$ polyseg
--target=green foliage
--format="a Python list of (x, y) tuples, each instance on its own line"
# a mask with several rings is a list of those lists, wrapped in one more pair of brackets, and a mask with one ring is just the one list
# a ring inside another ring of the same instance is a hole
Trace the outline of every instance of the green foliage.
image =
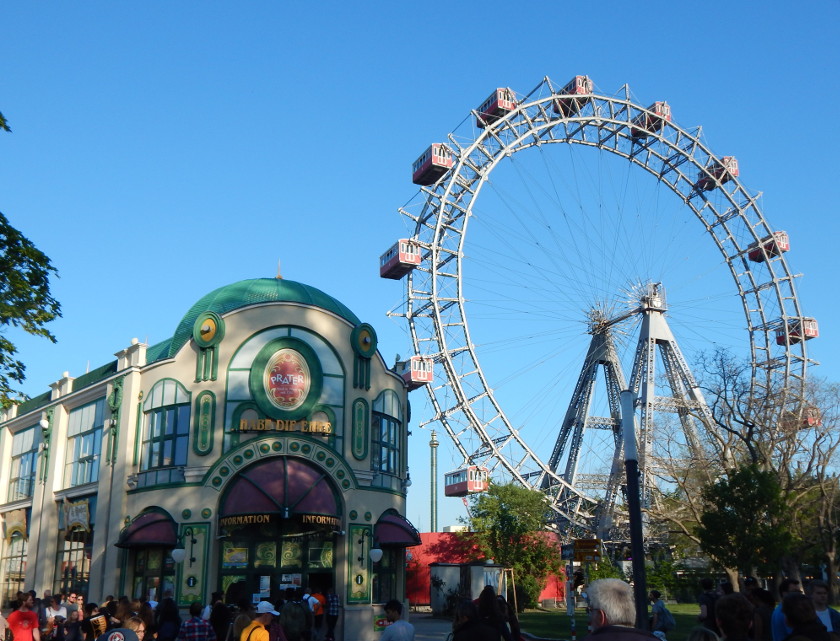
[(15, 346), (4, 334), (9, 327), (17, 327), (30, 334), (44, 337), (55, 343), (55, 338), (44, 326), (60, 315), (60, 306), (50, 293), (49, 277), (57, 273), (47, 256), (38, 249), (0, 213), (0, 407), (6, 408), (12, 405), (15, 391), (12, 386), (13, 382), (21, 383), (24, 379), (25, 365), (15, 357), (17, 350)]
[(751, 574), (756, 570), (767, 572), (775, 571), (775, 563), (791, 546), (792, 536), (785, 522), (787, 508), (777, 474), (771, 471), (761, 470), (755, 465), (746, 465), (730, 472), (728, 476), (706, 486), (701, 493), (705, 506), (701, 516), (698, 531), (701, 549), (725, 567), (736, 568), (745, 574)]
[(11, 130), (8, 125), (7, 122), (2, 113), (0, 113), (0, 130), (7, 131), (5, 132), (10, 132)]
[(492, 484), (487, 492), (476, 496), (471, 504), (469, 524), (475, 543), (483, 554), (506, 567), (513, 569), (518, 589), (525, 593), (525, 604), (535, 604), (548, 576), (559, 573), (561, 568), (559, 550), (544, 534), (548, 522), (549, 510), (545, 495), (512, 483), (504, 485)]
[(668, 559), (660, 559), (655, 562), (653, 566), (647, 568), (646, 579), (648, 589), (655, 589), (666, 595), (673, 596), (678, 592), (679, 586), (679, 582), (677, 576), (677, 569), (672, 561)]
[(615, 565), (608, 559), (605, 558), (597, 564), (589, 564), (586, 570), (586, 574), (589, 583), (598, 579), (611, 578), (616, 578), (626, 580), (627, 578), (621, 568)]

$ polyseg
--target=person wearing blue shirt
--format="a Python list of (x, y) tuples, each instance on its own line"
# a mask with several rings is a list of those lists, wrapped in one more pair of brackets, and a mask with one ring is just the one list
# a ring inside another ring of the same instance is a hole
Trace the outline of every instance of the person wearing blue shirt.
[(774, 610), (771, 617), (771, 627), (772, 641), (782, 641), (793, 631), (786, 623), (784, 615), (782, 612), (782, 602), (787, 594), (794, 593), (801, 593), (800, 583), (797, 579), (787, 578), (781, 582), (779, 589), (780, 601)]

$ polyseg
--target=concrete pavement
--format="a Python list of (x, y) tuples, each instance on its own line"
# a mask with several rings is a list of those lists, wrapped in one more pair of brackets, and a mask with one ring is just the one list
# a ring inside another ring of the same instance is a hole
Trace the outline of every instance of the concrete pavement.
[(415, 628), (415, 641), (445, 641), (448, 635), (452, 630), (452, 621), (448, 619), (437, 618), (432, 616), (431, 613), (417, 612), (410, 612), (409, 621)]

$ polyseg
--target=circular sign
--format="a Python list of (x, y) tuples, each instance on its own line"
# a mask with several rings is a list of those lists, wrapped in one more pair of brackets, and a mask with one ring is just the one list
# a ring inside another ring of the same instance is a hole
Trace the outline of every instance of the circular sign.
[(354, 328), (351, 334), (351, 344), (355, 352), (360, 356), (367, 358), (371, 358), (376, 352), (378, 339), (372, 326), (366, 323), (362, 323)]
[(320, 399), (323, 386), (323, 371), (316, 352), (302, 340), (292, 337), (284, 337), (271, 340), (262, 347), (254, 359), (249, 375), (248, 385), (256, 406), (257, 419), (268, 418), (284, 420), (306, 420)]
[(290, 411), (297, 409), (306, 401), (312, 382), (312, 378), (308, 364), (304, 356), (292, 348), (284, 348), (276, 352), (269, 360), (265, 367), (263, 379), (265, 392), (268, 399), (274, 406), (281, 410)]
[(223, 339), (225, 330), (224, 322), (219, 315), (214, 312), (204, 312), (198, 316), (193, 327), (193, 337), (195, 341), (201, 348), (205, 348), (213, 346), (217, 344)]

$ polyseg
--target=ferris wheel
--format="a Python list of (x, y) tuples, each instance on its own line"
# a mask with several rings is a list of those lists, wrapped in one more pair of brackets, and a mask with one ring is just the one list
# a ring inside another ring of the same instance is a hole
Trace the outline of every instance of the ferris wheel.
[[(700, 127), (685, 129), (676, 124), (666, 101), (638, 104), (626, 85), (614, 96), (599, 92), (586, 75), (559, 86), (546, 77), (527, 95), (498, 87), (441, 142), (432, 144), (413, 164), (413, 181), (422, 188), (401, 210), (408, 234), (380, 259), (382, 277), (406, 280), (406, 301), (389, 314), (406, 317), (415, 352), (405, 380), (426, 384), (432, 411), (428, 423), (441, 423), (463, 460), (460, 464), (487, 467), (495, 480), (512, 480), (547, 493), (559, 522), (592, 530), (607, 492), (615, 492), (620, 435), (614, 396), (628, 373), (639, 391), (637, 370), (652, 369), (652, 351), (643, 353), (642, 341), (673, 346), (663, 366), (673, 388), (696, 388), (686, 364), (691, 357), (716, 348), (733, 349), (750, 362), (751, 385), (757, 392), (784, 389), (791, 406), (801, 407), (809, 359), (805, 341), (818, 335), (816, 320), (803, 315), (785, 253), (791, 245), (786, 233), (773, 229), (759, 209), (760, 199), (741, 184), (738, 162), (733, 156), (716, 157), (703, 140)], [(677, 423), (662, 441), (692, 443), (692, 428)], [(574, 430), (563, 422), (583, 398), (587, 405)], [(653, 319), (663, 330), (637, 340), (638, 331)], [(599, 366), (607, 371), (602, 391), (594, 383)], [(675, 345), (689, 348), (685, 358)]]

